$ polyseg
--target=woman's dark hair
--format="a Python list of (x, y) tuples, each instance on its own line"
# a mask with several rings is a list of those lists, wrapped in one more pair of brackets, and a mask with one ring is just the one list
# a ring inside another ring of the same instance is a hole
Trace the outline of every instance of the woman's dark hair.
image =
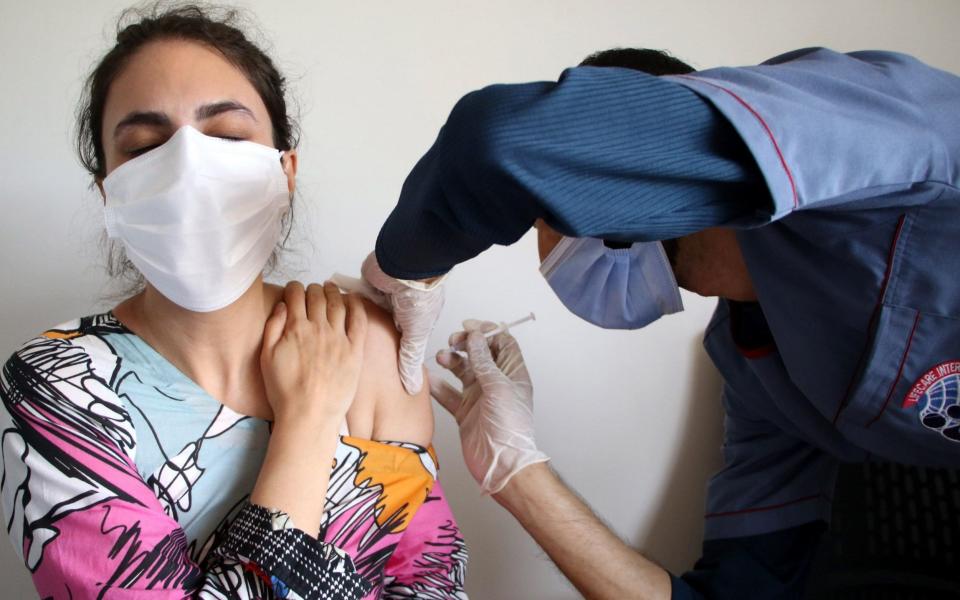
[(286, 98), (286, 81), (267, 54), (249, 39), (243, 30), (243, 15), (238, 9), (197, 4), (173, 4), (160, 2), (141, 7), (128, 8), (122, 13), (117, 24), (116, 43), (102, 58), (87, 79), (77, 118), (77, 147), (81, 162), (90, 174), (97, 178), (105, 177), (104, 151), (101, 137), (104, 109), (110, 86), (131, 58), (146, 44), (159, 40), (182, 40), (195, 42), (216, 50), (245, 75), (264, 103), (271, 121), (275, 147), (285, 151), (296, 147), (299, 134), (297, 124), (288, 112)]
[[(264, 103), (271, 122), (275, 148), (285, 151), (295, 148), (299, 141), (299, 126), (288, 109), (286, 80), (269, 56), (245, 32), (250, 26), (243, 13), (235, 8), (204, 4), (161, 1), (129, 8), (122, 12), (117, 22), (115, 44), (99, 61), (86, 80), (77, 113), (76, 141), (80, 162), (97, 181), (106, 177), (105, 156), (102, 139), (103, 112), (111, 85), (133, 56), (148, 43), (160, 40), (180, 40), (194, 42), (215, 50), (245, 75)], [(117, 244), (107, 244), (107, 271), (112, 277), (127, 279), (130, 284), (121, 294), (126, 295), (142, 288), (144, 279)], [(292, 206), (284, 218), (282, 248), (288, 238), (293, 215)], [(275, 266), (277, 255), (275, 251), (267, 265), (268, 271)]]

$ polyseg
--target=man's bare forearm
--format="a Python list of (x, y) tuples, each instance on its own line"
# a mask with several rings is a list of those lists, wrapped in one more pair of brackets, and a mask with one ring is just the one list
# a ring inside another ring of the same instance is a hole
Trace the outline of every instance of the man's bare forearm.
[(508, 509), (545, 551), (557, 566), (586, 598), (593, 600), (622, 599), (669, 600), (671, 593), (671, 582), (667, 572), (625, 544), (602, 523), (587, 505), (558, 478), (546, 463), (538, 463), (525, 468), (512, 477), (506, 487), (494, 496), (499, 503)]

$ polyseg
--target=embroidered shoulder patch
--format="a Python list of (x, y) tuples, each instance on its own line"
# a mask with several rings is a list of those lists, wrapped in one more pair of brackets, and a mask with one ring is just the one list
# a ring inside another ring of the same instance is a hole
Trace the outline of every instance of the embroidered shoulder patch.
[(960, 360), (951, 360), (939, 364), (930, 369), (915, 382), (905, 397), (901, 407), (909, 408), (919, 404), (919, 417), (922, 424), (929, 429), (939, 432), (948, 439), (960, 442)]

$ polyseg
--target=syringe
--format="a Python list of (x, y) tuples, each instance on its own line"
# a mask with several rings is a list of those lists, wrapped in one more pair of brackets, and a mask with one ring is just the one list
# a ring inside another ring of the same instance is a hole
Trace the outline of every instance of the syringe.
[[(535, 314), (532, 312), (527, 315), (510, 323), (504, 323), (492, 330), (483, 334), (485, 338), (489, 338), (503, 332), (511, 329), (526, 322), (533, 321), (536, 319)], [(455, 352), (464, 353), (463, 348), (459, 348), (455, 346), (449, 346), (448, 351)]]

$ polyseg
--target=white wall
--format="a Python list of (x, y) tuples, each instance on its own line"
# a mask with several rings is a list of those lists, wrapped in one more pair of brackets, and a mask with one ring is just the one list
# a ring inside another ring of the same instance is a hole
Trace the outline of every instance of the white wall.
[[(258, 0), (248, 3), (276, 48), (274, 53), (294, 83), (303, 108), (298, 252), (288, 262), (288, 274), (306, 280), (321, 280), (334, 271), (355, 272), (396, 198), (405, 174), (431, 143), (457, 97), (490, 82), (551, 79), (593, 50), (628, 44), (668, 49), (698, 67), (753, 63), (798, 46), (824, 45), (843, 50), (878, 48), (908, 51), (935, 65), (960, 73), (960, 3), (954, 0), (662, 1), (485, 0), (481, 2), (335, 2)], [(448, 303), (433, 345), (436, 349), (463, 317), (508, 320), (534, 310), (539, 321), (517, 330), (536, 383), (538, 439), (556, 467), (622, 536), (672, 570), (688, 568), (699, 550), (704, 481), (718, 464), (720, 436), (719, 379), (700, 348), (699, 339), (713, 302), (686, 295), (687, 311), (640, 332), (607, 332), (592, 328), (565, 312), (537, 272), (534, 237), (530, 235), (511, 248), (497, 248), (458, 268), (450, 282)], [(31, 2), (0, 0), (0, 306), (0, 355), (47, 326), (97, 310), (105, 279), (98, 267), (100, 213), (71, 147), (72, 115), (82, 78), (105, 47), (117, 13), (127, 2), (106, 0)], [(446, 414), (438, 414), (436, 440), (448, 493), (471, 549), (468, 589), (475, 599), (574, 599), (577, 595), (504, 511), (479, 493), (462, 464), (456, 431)], [(7, 543), (0, 544), (2, 597), (32, 597), (32, 588)]]

